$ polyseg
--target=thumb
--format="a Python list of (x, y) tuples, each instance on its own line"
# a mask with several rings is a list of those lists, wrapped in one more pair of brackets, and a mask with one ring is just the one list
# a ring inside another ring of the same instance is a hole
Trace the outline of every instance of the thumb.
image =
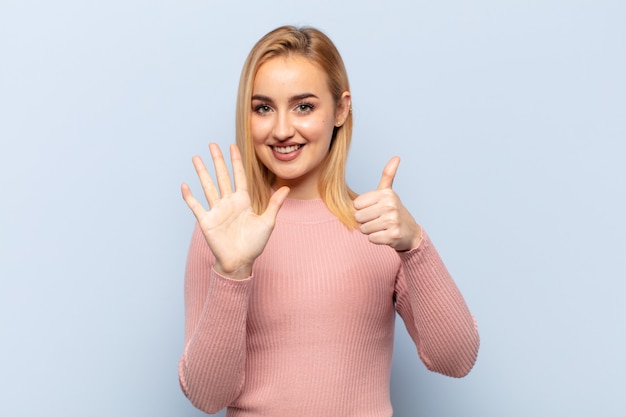
[(396, 156), (387, 163), (383, 170), (382, 176), (377, 189), (379, 190), (386, 189), (391, 189), (393, 184), (394, 179), (400, 162), (400, 158)]
[(262, 217), (269, 221), (272, 224), (274, 224), (277, 214), (288, 195), (291, 190), (287, 187), (282, 187), (275, 192), (271, 197), (267, 207), (265, 211), (262, 215)]

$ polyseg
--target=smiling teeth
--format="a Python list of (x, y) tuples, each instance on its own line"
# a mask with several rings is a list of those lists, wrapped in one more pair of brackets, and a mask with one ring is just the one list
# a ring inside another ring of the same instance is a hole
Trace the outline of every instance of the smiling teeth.
[(304, 145), (297, 144), (299, 145), (284, 146), (280, 147), (276, 146), (272, 146), (273, 150), (274, 150), (279, 153), (284, 154), (290, 153), (295, 151), (301, 148)]

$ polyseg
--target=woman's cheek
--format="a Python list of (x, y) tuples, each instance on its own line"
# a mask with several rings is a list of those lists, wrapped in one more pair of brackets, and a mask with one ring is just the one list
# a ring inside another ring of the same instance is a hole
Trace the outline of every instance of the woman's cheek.
[(264, 143), (270, 135), (271, 129), (271, 124), (266, 120), (260, 118), (252, 119), (251, 126), (251, 130), (252, 138), (255, 143)]
[(314, 118), (308, 118), (300, 120), (296, 123), (296, 129), (305, 139), (313, 141), (323, 138), (328, 135), (328, 132), (332, 132), (332, 124), (329, 128), (328, 122), (324, 119)]

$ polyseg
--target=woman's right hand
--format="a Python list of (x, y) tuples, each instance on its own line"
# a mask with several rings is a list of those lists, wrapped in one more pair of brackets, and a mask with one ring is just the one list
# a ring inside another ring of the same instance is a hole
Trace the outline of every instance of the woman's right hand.
[(195, 216), (206, 240), (216, 259), (215, 270), (222, 275), (234, 279), (244, 279), (251, 275), (253, 262), (262, 253), (274, 227), (277, 214), (289, 192), (289, 188), (283, 187), (273, 194), (264, 213), (259, 215), (253, 212), (247, 188), (247, 180), (238, 146), (231, 144), (230, 149), (235, 189), (233, 192), (228, 170), (219, 146), (213, 142), (209, 146), (215, 170), (218, 188), (214, 184), (200, 156), (194, 156), (192, 160), (209, 206), (208, 212), (192, 194), (188, 185), (183, 183), (181, 187), (183, 198)]

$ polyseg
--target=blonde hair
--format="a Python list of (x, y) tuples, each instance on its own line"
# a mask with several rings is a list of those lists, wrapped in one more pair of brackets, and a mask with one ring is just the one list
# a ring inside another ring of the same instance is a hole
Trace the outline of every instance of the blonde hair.
[[(248, 188), (254, 210), (258, 213), (263, 212), (267, 206), (271, 195), (271, 186), (276, 178), (263, 164), (256, 155), (251, 135), (250, 124), (251, 102), (254, 79), (259, 68), (262, 64), (275, 57), (295, 55), (303, 56), (318, 65), (327, 75), (330, 92), (338, 105), (342, 94), (349, 90), (349, 82), (343, 61), (336, 47), (326, 35), (317, 29), (308, 27), (298, 28), (291, 26), (284, 26), (271, 31), (258, 41), (249, 53), (242, 70), (239, 86), (236, 111), (236, 142), (241, 151), (248, 182)], [(347, 185), (345, 178), (345, 171), (352, 132), (352, 111), (340, 127), (335, 127), (329, 152), (322, 162), (322, 168), (318, 186), (321, 197), (328, 208), (340, 221), (350, 228), (357, 227), (352, 200), (357, 196)]]

